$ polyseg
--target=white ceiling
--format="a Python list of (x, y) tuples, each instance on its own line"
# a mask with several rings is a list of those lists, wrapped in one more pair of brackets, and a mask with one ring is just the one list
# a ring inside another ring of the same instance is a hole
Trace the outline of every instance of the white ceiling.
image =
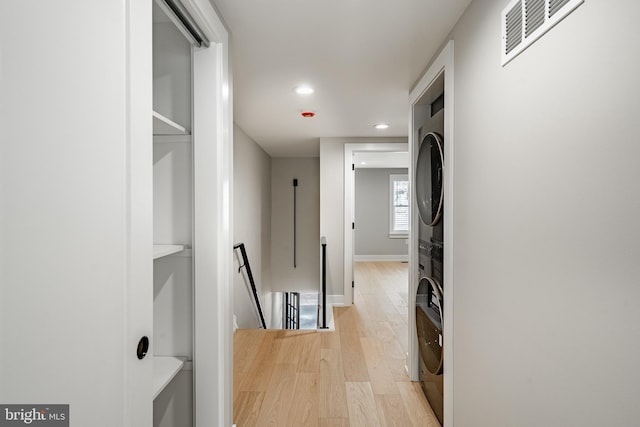
[[(318, 156), (319, 137), (336, 137), (407, 136), (408, 122), (408, 96), (411, 86), (417, 81), (455, 23), (471, 0), (213, 0), (233, 34), (231, 44), (234, 87), (234, 121), (272, 157)], [(299, 96), (292, 90), (299, 84), (313, 85), (315, 94)], [(373, 124), (386, 122), (391, 126), (383, 131), (374, 129)], [(301, 111), (315, 111), (315, 118), (301, 118)]]

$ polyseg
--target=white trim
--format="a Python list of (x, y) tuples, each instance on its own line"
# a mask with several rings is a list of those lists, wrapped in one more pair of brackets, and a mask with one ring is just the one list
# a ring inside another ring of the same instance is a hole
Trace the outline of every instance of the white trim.
[(335, 307), (340, 306), (344, 306), (344, 295), (327, 295), (327, 306)]
[(408, 262), (409, 258), (409, 255), (354, 255), (354, 262)]
[(401, 233), (395, 234), (390, 234), (389, 233), (388, 238), (393, 239), (405, 239), (405, 240), (409, 238), (409, 235), (407, 231), (406, 233), (400, 234)]
[(194, 304), (195, 310), (194, 335), (194, 425), (199, 427), (211, 425), (228, 426), (232, 424), (233, 404), (233, 306), (232, 291), (233, 277), (232, 224), (233, 146), (232, 86), (229, 47), (229, 34), (223, 22), (209, 0), (182, 0), (184, 5), (211, 43), (209, 48), (197, 48), (193, 50), (194, 88), (193, 150), (194, 156), (194, 200), (199, 204), (194, 206), (194, 256), (195, 274)]
[(182, 3), (208, 39), (212, 43), (223, 43), (224, 45), (228, 45), (229, 37), (228, 31), (224, 22), (220, 17), (210, 1), (208, 0), (181, 0)]
[[(143, 361), (134, 356), (133, 346), (143, 336), (153, 337), (153, 263), (152, 258), (153, 226), (150, 220), (153, 216), (153, 163), (152, 121), (149, 116), (152, 109), (152, 3), (129, 0), (124, 3), (126, 10), (126, 98), (122, 117), (126, 119), (126, 183), (127, 193), (125, 218), (127, 222), (126, 237), (126, 287), (123, 295), (126, 308), (124, 328), (126, 343), (124, 347), (127, 351), (119, 357), (124, 358), (124, 416), (122, 426), (129, 427), (152, 425), (153, 415), (151, 380), (153, 376), (153, 364), (152, 350)], [(100, 218), (93, 218), (94, 223)]]
[(409, 147), (407, 143), (400, 142), (378, 143), (373, 142), (351, 143), (345, 142), (343, 159), (344, 169), (344, 218), (343, 222), (344, 228), (344, 268), (343, 272), (344, 276), (343, 286), (344, 292), (344, 305), (351, 305), (353, 302), (353, 290), (352, 286), (353, 276), (353, 247), (354, 249), (352, 223), (355, 219), (354, 193), (355, 191), (354, 174), (352, 169), (353, 153), (363, 151), (392, 152), (407, 151)]
[[(409, 124), (409, 140), (411, 161), (409, 167), (409, 176), (414, 176), (414, 167), (418, 147), (417, 130), (413, 129), (414, 117), (414, 108), (419, 100), (443, 72), (445, 79), (445, 111), (444, 122), (446, 153), (444, 157), (444, 247), (444, 327), (444, 346), (447, 350), (444, 353), (444, 427), (454, 426), (453, 410), (454, 404), (453, 400), (454, 350), (453, 344), (454, 298), (454, 230), (453, 226), (454, 216), (454, 162), (455, 156), (454, 147), (454, 43), (451, 39), (439, 54), (411, 92), (409, 98), (410, 119)], [(417, 287), (418, 257), (418, 217), (414, 201), (412, 196), (410, 215), (411, 219), (409, 253), (409, 307), (415, 307), (415, 291)], [(409, 338), (408, 371), (412, 381), (418, 381), (418, 349), (416, 332), (415, 315), (410, 308), (408, 319)]]

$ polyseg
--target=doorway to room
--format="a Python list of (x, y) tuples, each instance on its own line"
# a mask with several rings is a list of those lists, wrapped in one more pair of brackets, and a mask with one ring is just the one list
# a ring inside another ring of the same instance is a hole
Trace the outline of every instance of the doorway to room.
[[(393, 260), (398, 261), (398, 259), (385, 258), (399, 242), (405, 246), (409, 230), (408, 211), (409, 213), (409, 197), (406, 202), (407, 223), (406, 236), (400, 232), (393, 232), (393, 210), (391, 206), (394, 181), (397, 186), (402, 187), (402, 180), (397, 176), (402, 175), (410, 176), (410, 169), (407, 143), (356, 143), (354, 144), (345, 144), (345, 187), (344, 222), (345, 226), (344, 237), (344, 286), (345, 306), (354, 303), (354, 291), (357, 285), (354, 275), (354, 263), (357, 259), (375, 261)], [(365, 199), (358, 213), (356, 209), (356, 174), (366, 169), (358, 181), (358, 188), (370, 194), (360, 196)], [(398, 223), (402, 221), (403, 204), (401, 200), (396, 209)], [(384, 182), (381, 189), (375, 184), (377, 181)], [(356, 247), (368, 253), (356, 253)], [(365, 232), (358, 234), (356, 243), (356, 231), (365, 230)], [(409, 194), (408, 181), (405, 196)], [(357, 214), (361, 214), (359, 227)], [(370, 253), (380, 251), (388, 253)], [(382, 232), (377, 228), (382, 227)], [(368, 245), (375, 242), (373, 246)]]

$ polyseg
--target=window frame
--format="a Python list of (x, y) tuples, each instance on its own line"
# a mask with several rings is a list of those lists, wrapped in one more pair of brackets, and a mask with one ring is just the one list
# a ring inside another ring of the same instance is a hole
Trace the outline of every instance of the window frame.
[(394, 183), (397, 182), (407, 182), (407, 193), (408, 191), (408, 174), (389, 174), (389, 193), (388, 197), (389, 205), (389, 223), (388, 232), (389, 238), (403, 238), (405, 239), (409, 237), (410, 220), (409, 215), (409, 194), (407, 194), (407, 202), (406, 206), (407, 212), (407, 230), (398, 230), (394, 228), (394, 225), (396, 217), (396, 207), (403, 207), (406, 205), (396, 205), (394, 201), (395, 192)]

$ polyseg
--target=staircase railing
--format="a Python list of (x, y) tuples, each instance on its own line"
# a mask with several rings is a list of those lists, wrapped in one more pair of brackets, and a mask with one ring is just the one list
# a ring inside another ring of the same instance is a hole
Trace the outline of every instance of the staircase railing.
[(252, 273), (244, 243), (234, 245), (233, 250), (240, 249), (242, 260), (242, 265), (238, 268), (239, 273), (241, 269), (244, 268), (251, 287), (256, 307), (259, 315), (259, 319), (261, 323), (263, 329), (267, 329), (259, 298)]
[(283, 329), (300, 329), (300, 293), (296, 292), (284, 292)]
[(321, 286), (321, 293), (320, 297), (321, 305), (321, 312), (318, 320), (319, 325), (318, 325), (320, 329), (327, 329), (326, 302), (326, 282), (327, 252), (327, 248), (326, 237), (323, 236), (321, 239), (322, 251), (322, 263)]

